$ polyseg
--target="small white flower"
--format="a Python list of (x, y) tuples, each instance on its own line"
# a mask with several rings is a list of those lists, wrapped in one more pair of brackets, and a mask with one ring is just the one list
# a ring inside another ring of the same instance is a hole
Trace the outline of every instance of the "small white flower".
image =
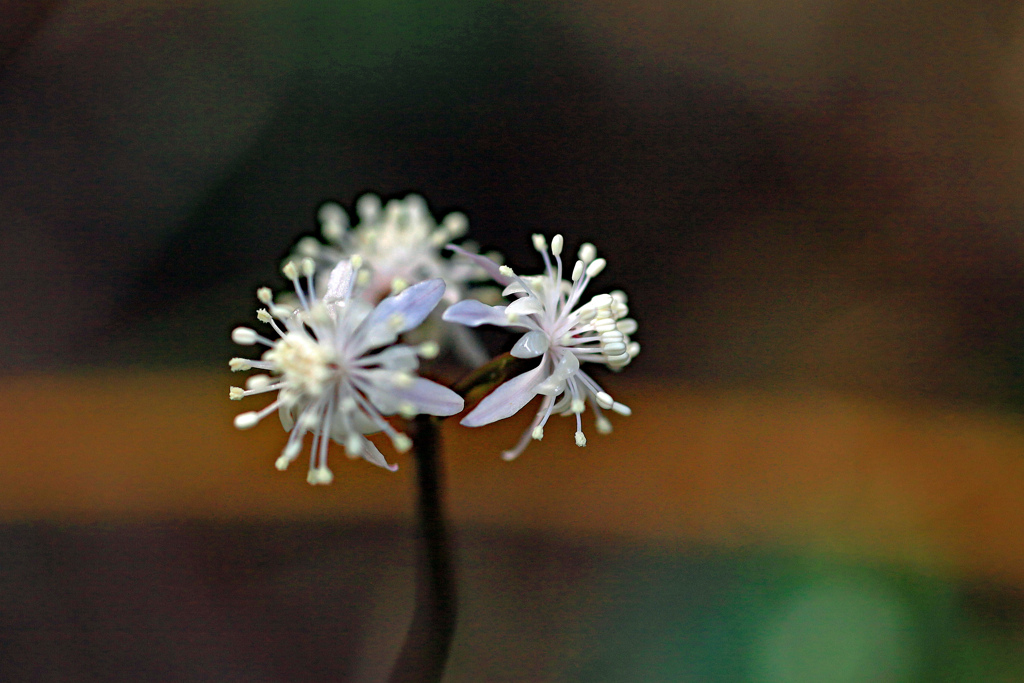
[[(393, 199), (383, 206), (376, 195), (366, 194), (357, 201), (356, 210), (359, 222), (350, 229), (347, 213), (336, 203), (326, 203), (319, 210), (319, 218), (326, 245), (311, 237), (303, 238), (296, 246), (294, 260), (310, 257), (328, 271), (342, 259), (361, 258), (366, 268), (360, 271), (355, 296), (373, 304), (411, 285), (433, 278), (442, 278), (446, 285), (444, 304), (452, 304), (468, 296), (475, 282), (486, 278), (486, 273), (472, 262), (450, 260), (442, 255), (443, 248), (451, 241), (466, 235), (468, 220), (462, 213), (450, 213), (438, 225), (428, 210), (425, 200), (417, 195), (409, 195), (404, 200)], [(469, 364), (478, 365), (487, 360), (487, 354), (472, 334), (457, 326), (443, 325), (432, 315), (422, 330), (443, 344), (450, 344)]]
[(505, 460), (515, 459), (523, 450), (531, 438), (543, 438), (543, 428), (551, 414), (575, 415), (577, 424), (575, 438), (578, 446), (586, 446), (580, 416), (589, 402), (595, 413), (598, 433), (611, 432), (611, 424), (601, 411), (607, 409), (629, 416), (630, 408), (613, 400), (581, 367), (581, 362), (602, 363), (616, 371), (624, 367), (639, 353), (640, 346), (629, 338), (637, 329), (636, 321), (627, 317), (626, 295), (620, 291), (595, 296), (585, 304), (577, 306), (589, 281), (603, 270), (605, 263), (590, 243), (582, 245), (569, 281), (563, 279), (562, 235), (555, 235), (549, 248), (555, 263), (549, 258), (548, 246), (543, 236), (534, 234), (534, 246), (544, 256), (545, 274), (521, 278), (506, 266), (500, 266), (481, 256), (463, 253), (487, 270), (501, 284), (506, 285), (503, 295), (518, 297), (508, 306), (490, 306), (468, 299), (445, 310), (444, 319), (474, 327), (485, 324), (526, 331), (510, 352), (517, 358), (542, 358), (539, 365), (501, 385), (479, 403), (460, 423), (466, 426), (479, 426), (512, 416), (538, 394), (544, 397), (534, 421), (514, 448), (503, 453)]
[(415, 374), (419, 356), (433, 356), (438, 349), (429, 343), (418, 346), (392, 345), (400, 334), (418, 326), (436, 306), (444, 293), (445, 283), (437, 278), (419, 283), (373, 306), (352, 297), (353, 283), (359, 271), (348, 260), (338, 263), (331, 273), (323, 299), (317, 297), (313, 279), (315, 264), (308, 258), (302, 263), (303, 287), (297, 267), (291, 262), (284, 267), (285, 275), (292, 280), (300, 306), (294, 310), (274, 303), (270, 289), (262, 287), (256, 295), (268, 307), (257, 311), (257, 318), (271, 326), (279, 337), (275, 342), (246, 327), (236, 328), (231, 335), (236, 344), (269, 346), (260, 360), (232, 358), (231, 370), (263, 369), (270, 373), (250, 376), (244, 389), (232, 386), (229, 397), (237, 400), (249, 395), (277, 391), (277, 399), (261, 410), (239, 414), (234, 425), (242, 430), (253, 426), (276, 409), (290, 437), (275, 466), (283, 471), (298, 455), (306, 432), (313, 432), (308, 481), (312, 484), (327, 484), (334, 478), (327, 466), (328, 438), (344, 445), (350, 458), (360, 457), (392, 471), (396, 469), (364, 435), (383, 431), (400, 453), (411, 446), (410, 438), (394, 429), (382, 416), (398, 414), (408, 418), (420, 414), (447, 416), (461, 412), (464, 400), (451, 390)]

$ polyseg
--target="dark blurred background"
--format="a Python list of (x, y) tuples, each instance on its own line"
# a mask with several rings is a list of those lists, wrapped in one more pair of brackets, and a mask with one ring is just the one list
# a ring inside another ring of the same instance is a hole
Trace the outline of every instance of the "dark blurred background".
[[(362, 193), (425, 195), (435, 215), (464, 211), (474, 239), (525, 271), (537, 266), (530, 233), (563, 233), (570, 248), (591, 240), (610, 262), (598, 286), (627, 290), (643, 347), (630, 381), (714, 391), (757, 390), (787, 394), (824, 390), (876, 400), (1018, 415), (1024, 406), (1024, 7), (1009, 1), (665, 0), (453, 0), (0, 0), (0, 288), (8, 315), (0, 330), (0, 374), (22, 376), (135, 372), (221, 372), (234, 354), (228, 330), (251, 319), (257, 285), (283, 285), (277, 264), (301, 235), (316, 233), (316, 209), (329, 198), (349, 208)], [(465, 602), (451, 680), (710, 681), (1024, 681), (1024, 594), (1019, 586), (850, 558), (825, 560), (794, 547), (654, 546), (629, 537), (586, 543), (499, 527), (460, 529)], [(411, 590), (409, 526), (346, 521), (236, 525), (177, 520), (157, 525), (127, 515), (107, 526), (74, 519), (24, 521), (0, 526), (0, 675), (5, 680), (377, 680), (397, 647)]]
[(457, 208), (469, 214), (472, 236), (523, 268), (536, 267), (528, 234), (563, 232), (571, 245), (590, 239), (611, 259), (604, 284), (626, 288), (642, 325), (644, 352), (635, 370), (708, 384), (810, 384), (885, 395), (927, 396), (1019, 407), (1024, 399), (1021, 250), (1024, 84), (1020, 7), (1014, 2), (752, 2), (700, 3), (610, 0), (592, 3), (380, 0), (264, 2), (134, 0), (126, 3), (73, 1), (5, 4), (0, 98), (3, 289), (12, 318), (0, 333), (7, 372), (100, 365), (219, 366), (231, 349), (226, 330), (251, 315), (251, 290), (260, 283), (280, 284), (276, 264), (300, 235), (316, 232), (315, 208), (329, 198), (349, 207), (366, 190), (393, 197), (422, 192), (438, 215)]

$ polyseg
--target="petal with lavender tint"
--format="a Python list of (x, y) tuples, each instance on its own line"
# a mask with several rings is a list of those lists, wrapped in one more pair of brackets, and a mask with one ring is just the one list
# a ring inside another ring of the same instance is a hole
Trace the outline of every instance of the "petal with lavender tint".
[(370, 370), (360, 372), (354, 379), (361, 390), (382, 414), (394, 414), (400, 412), (404, 404), (411, 406), (417, 414), (426, 414), (440, 416), (448, 416), (461, 412), (464, 406), (464, 401), (456, 392), (432, 381), (414, 376), (408, 386), (397, 385), (391, 381), (395, 374), (386, 370)]
[(414, 348), (406, 345), (398, 345), (386, 348), (378, 353), (359, 359), (358, 364), (363, 367), (368, 367), (376, 365), (387, 370), (413, 372), (419, 368), (419, 358)]
[(481, 401), (460, 423), (464, 426), (475, 427), (485, 425), (509, 417), (517, 412), (528, 403), (536, 394), (536, 387), (544, 377), (543, 369), (545, 363), (541, 363), (537, 368), (522, 374), (502, 384)]
[(538, 386), (536, 390), (539, 394), (555, 396), (565, 390), (565, 384), (567, 379), (579, 371), (580, 365), (578, 358), (575, 354), (569, 352), (562, 355), (551, 374), (542, 382)]
[(486, 324), (504, 327), (511, 326), (505, 314), (505, 306), (491, 306), (476, 300), (469, 299), (459, 302), (447, 308), (441, 317), (444, 321), (461, 324), (470, 327), (475, 327)]
[(357, 354), (395, 341), (399, 334), (417, 327), (432, 311), (443, 296), (445, 285), (443, 279), (437, 278), (416, 284), (391, 297), (384, 299), (362, 322), (354, 335), (356, 347), (352, 350)]
[(532, 330), (523, 335), (512, 348), (510, 353), (513, 357), (526, 359), (541, 356), (548, 350), (550, 343), (547, 335), (543, 332), (539, 330)]
[(525, 315), (537, 314), (543, 312), (544, 307), (541, 301), (535, 296), (526, 296), (516, 300), (507, 306), (505, 311), (506, 315), (509, 319), (513, 319), (513, 316), (517, 317)]
[(449, 244), (446, 248), (468, 259), (485, 270), (495, 281), (502, 285), (507, 285), (515, 279), (501, 273), (499, 269), (500, 266), (492, 260), (484, 256), (470, 252), (453, 244)]
[(389, 464), (384, 457), (373, 443), (364, 437), (361, 437), (362, 442), (360, 454), (361, 457), (371, 463), (379, 466), (393, 472), (398, 469), (398, 464)]

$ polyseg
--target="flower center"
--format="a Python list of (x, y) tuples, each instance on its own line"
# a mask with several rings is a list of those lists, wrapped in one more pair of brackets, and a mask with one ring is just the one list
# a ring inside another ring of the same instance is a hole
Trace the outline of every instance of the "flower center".
[(304, 332), (289, 332), (283, 337), (264, 355), (265, 359), (275, 364), (287, 383), (301, 392), (316, 395), (322, 393), (325, 383), (332, 377), (332, 370), (337, 371), (332, 352)]

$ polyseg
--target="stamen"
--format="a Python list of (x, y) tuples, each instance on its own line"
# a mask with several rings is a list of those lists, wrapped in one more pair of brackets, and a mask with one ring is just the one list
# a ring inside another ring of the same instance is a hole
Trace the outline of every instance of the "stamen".
[(244, 430), (254, 427), (260, 420), (260, 416), (258, 412), (250, 411), (237, 415), (234, 419), (234, 425), (237, 429)]
[(551, 251), (554, 256), (558, 257), (562, 253), (563, 245), (563, 238), (561, 234), (556, 234), (552, 240), (551, 245)]
[(580, 248), (578, 254), (579, 259), (583, 261), (585, 264), (589, 264), (596, 256), (596, 249), (592, 243), (584, 243)]
[(272, 290), (268, 287), (260, 287), (257, 291), (257, 296), (258, 300), (267, 305), (270, 305), (272, 302)]
[(586, 447), (587, 443), (586, 437), (582, 431), (575, 431), (575, 442), (578, 447)]
[(229, 360), (229, 366), (232, 372), (244, 371), (252, 368), (252, 366), (249, 359), (236, 357)]
[[(257, 343), (262, 338), (253, 329), (246, 327), (237, 327), (232, 331), (231, 338), (236, 344), (249, 346)], [(273, 345), (271, 343), (267, 345)]]

